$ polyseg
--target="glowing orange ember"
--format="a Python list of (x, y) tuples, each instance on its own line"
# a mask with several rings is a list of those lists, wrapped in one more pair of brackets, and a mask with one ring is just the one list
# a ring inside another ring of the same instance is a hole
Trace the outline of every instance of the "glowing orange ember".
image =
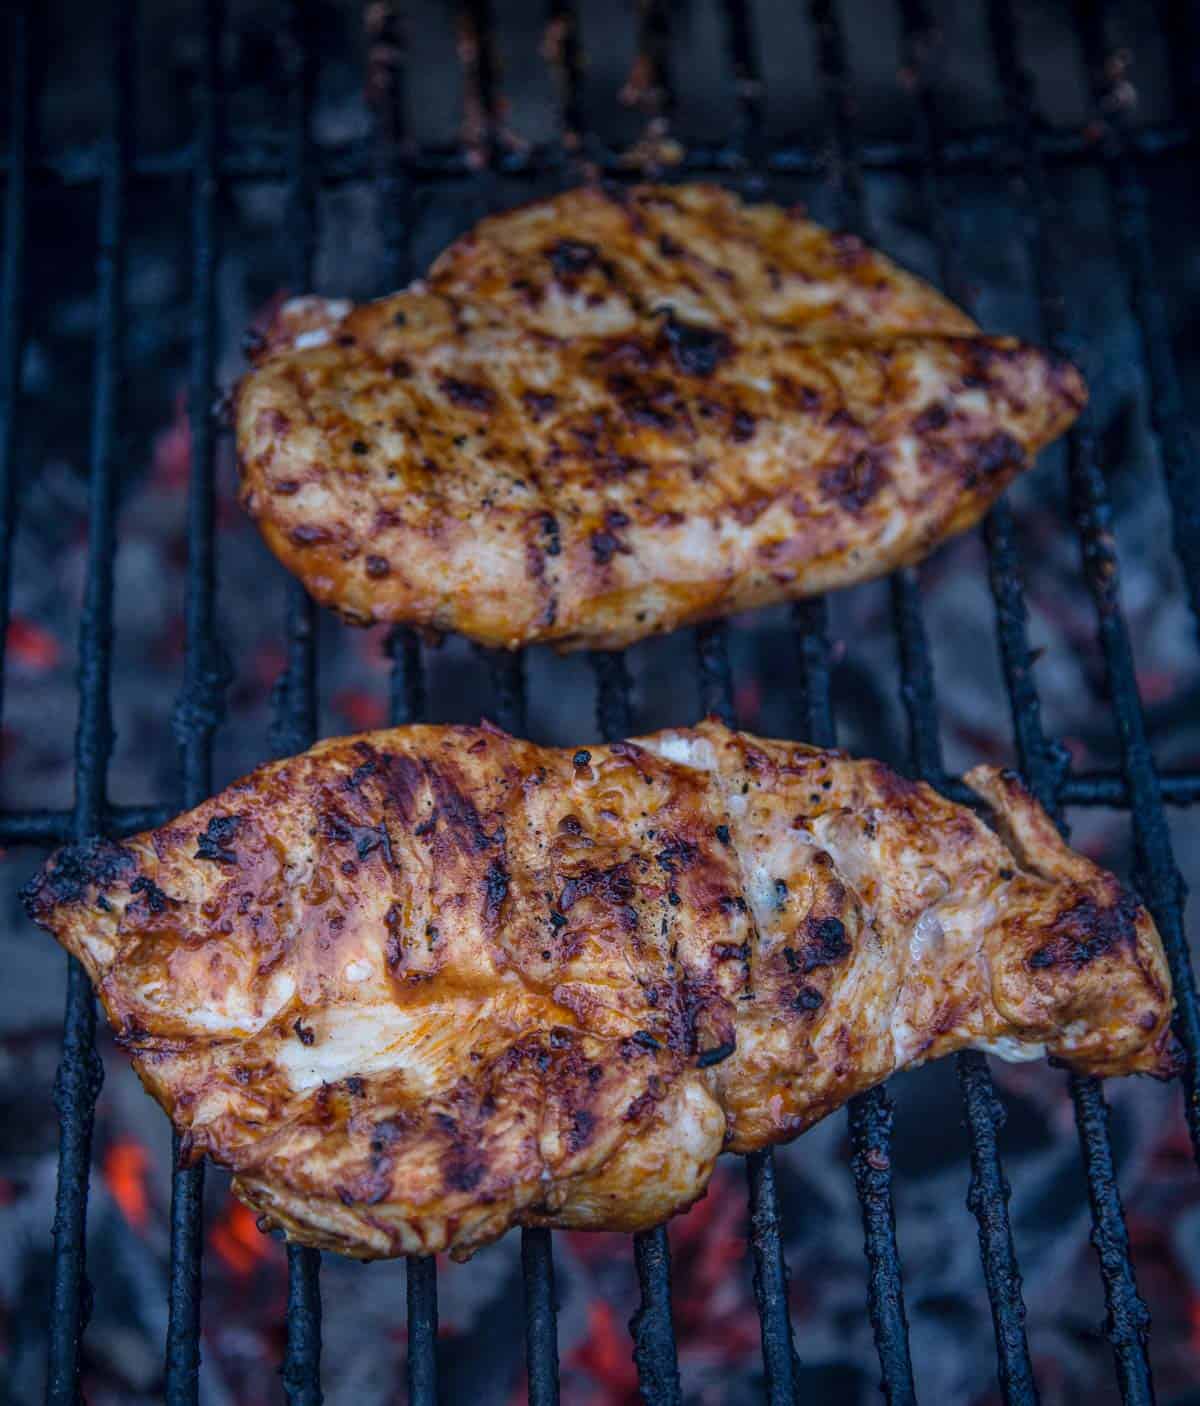
[(33, 671), (41, 673), (54, 668), (61, 660), (61, 647), (57, 639), (46, 629), (25, 617), (14, 615), (10, 620), (7, 628), (6, 643), (8, 654), (20, 664)]
[(570, 1365), (587, 1373), (600, 1389), (590, 1400), (605, 1406), (623, 1406), (640, 1400), (636, 1368), (632, 1358), (629, 1334), (618, 1323), (611, 1307), (605, 1301), (596, 1299), (588, 1307), (588, 1336), (571, 1354)]
[(131, 1140), (117, 1141), (109, 1147), (103, 1158), (103, 1176), (110, 1192), (128, 1223), (136, 1230), (144, 1232), (149, 1218), (149, 1199), (147, 1185), (147, 1175), (149, 1167), (149, 1154), (143, 1146)]
[(237, 1277), (249, 1277), (259, 1262), (271, 1255), (272, 1245), (268, 1238), (258, 1230), (255, 1214), (240, 1202), (231, 1199), (223, 1214), (213, 1226), (210, 1236), (211, 1248)]

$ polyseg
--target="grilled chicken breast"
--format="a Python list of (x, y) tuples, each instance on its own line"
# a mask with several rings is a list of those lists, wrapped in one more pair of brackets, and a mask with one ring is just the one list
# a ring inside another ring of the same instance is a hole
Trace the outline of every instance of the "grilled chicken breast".
[(1019, 1060), (1050, 1054), (1094, 1074), (1172, 1072), (1171, 986), (1152, 919), (1114, 878), (1071, 850), (1012, 774), (980, 767), (968, 779), (992, 813), (993, 826), (877, 763), (733, 732), (712, 723), (573, 752), (537, 747), (487, 727), (412, 727), (336, 740), (261, 770), (163, 828), (128, 841), (60, 851), (26, 890), (29, 913), (84, 964), (145, 1085), (180, 1128), (187, 1156), (206, 1154), (234, 1171), (237, 1194), (294, 1239), (365, 1258), (448, 1249), (463, 1256), (517, 1224), (632, 1230), (656, 1224), (702, 1195), (718, 1153), (785, 1141), (895, 1070), (967, 1046)]
[(711, 185), (584, 189), (486, 220), (440, 256), (427, 281), (367, 306), (303, 297), (280, 309), (235, 397), (242, 499), (274, 552), (318, 600), (355, 622), (407, 622), (510, 648), (544, 639), (561, 647), (617, 647), (681, 624), (859, 581), (921, 558), (943, 539), (972, 525), (1041, 448), (1071, 424), (1086, 396), (1076, 370), (1012, 339), (984, 337), (948, 300), (849, 236), (835, 235), (774, 205), (749, 206)]

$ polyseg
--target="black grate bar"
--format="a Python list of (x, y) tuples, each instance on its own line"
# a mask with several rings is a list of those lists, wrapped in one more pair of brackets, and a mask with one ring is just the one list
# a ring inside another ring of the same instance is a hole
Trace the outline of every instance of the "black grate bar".
[(848, 1122), (852, 1147), (851, 1164), (863, 1219), (868, 1262), (868, 1306), (882, 1372), (882, 1389), (889, 1406), (908, 1406), (916, 1401), (899, 1255), (896, 1241), (890, 1152), (894, 1109), (885, 1087), (879, 1085), (851, 1101)]
[(641, 1397), (647, 1406), (681, 1406), (682, 1396), (671, 1308), (671, 1274), (669, 1241), (665, 1226), (634, 1235), (635, 1265), (640, 1289), (640, 1305), (629, 1321)]
[[(174, 712), (173, 727), (182, 752), (184, 805), (193, 807), (212, 791), (212, 737), (221, 717), (225, 674), (214, 632), (215, 575), (214, 522), (214, 478), (215, 438), (212, 412), (215, 396), (217, 318), (215, 284), (218, 253), (216, 153), (218, 149), (221, 95), (220, 50), (223, 7), (218, 0), (205, 6), (202, 64), (198, 87), (198, 117), (192, 207), (192, 341), (189, 396), (191, 451), (188, 498), (188, 550), (184, 689)], [(199, 1393), (203, 1164), (186, 1169), (179, 1166), (180, 1138), (173, 1133), (174, 1170), (172, 1177), (170, 1226), (169, 1313), (165, 1352), (165, 1400), (172, 1406), (195, 1406)]]
[(319, 1279), (321, 1262), (320, 1253), (305, 1246), (288, 1245), (287, 1340), (281, 1373), (286, 1399), (291, 1406), (320, 1406), (323, 1398), (320, 1386), (321, 1351), (321, 1296)]
[(737, 726), (732, 678), (726, 643), (726, 628), (721, 621), (700, 625), (696, 630), (696, 645), (698, 676), (701, 710), (704, 715), (718, 718), (731, 729)]
[[(411, 273), (411, 240), (413, 189), (405, 156), (405, 40), (398, 7), (389, 0), (366, 7), (367, 75), (366, 97), (373, 116), (374, 191), (384, 248), (384, 295), (407, 283)], [(437, 1264), (434, 1256), (408, 1256), (406, 1265), (407, 1334), (406, 1379), (410, 1406), (433, 1406), (437, 1399)], [(420, 642), (414, 630), (400, 625), (389, 632), (386, 647), (392, 662), (389, 680), (389, 720), (394, 727), (422, 721), (426, 703)]]
[(492, 650), (477, 646), (476, 653), (486, 662), (492, 687), (494, 722), (505, 731), (519, 737), (524, 735), (527, 714), (524, 660), (521, 651)]
[(1117, 1184), (1109, 1127), (1109, 1111), (1098, 1079), (1071, 1074), (1069, 1083), (1082, 1145), (1092, 1219), (1091, 1239), (1101, 1264), (1107, 1311), (1105, 1334), (1113, 1348), (1122, 1400), (1135, 1406), (1153, 1406), (1155, 1397), (1147, 1351), (1150, 1315), (1137, 1290), (1132, 1267), (1131, 1249)]
[[(683, 1400), (672, 1314), (671, 1261), (669, 1239), (665, 1225), (634, 1235), (635, 1262), (641, 1303), (629, 1322), (642, 1399), (656, 1406), (678, 1406)], [(601, 737), (610, 742), (628, 737), (633, 728), (631, 682), (623, 653), (595, 651), (589, 656), (596, 682), (596, 718)]]
[[(290, 279), (295, 293), (311, 289), (317, 242), (317, 180), (311, 121), (317, 82), (314, 0), (289, 0), (283, 40), (288, 88), (288, 231), (292, 246)], [(271, 746), (276, 755), (293, 755), (312, 745), (319, 733), (317, 642), (318, 624), (316, 607), (297, 580), (289, 580), (286, 601), (287, 663), (272, 698)], [(323, 1398), (320, 1382), (320, 1252), (304, 1245), (287, 1245), (288, 1278), (286, 1333), (282, 1377), (289, 1406), (319, 1406)]]
[(425, 690), (419, 641), (413, 631), (401, 626), (389, 634), (386, 647), (392, 662), (389, 679), (389, 716), (392, 726), (398, 726), (418, 722), (423, 718), (425, 710)]
[(542, 53), (554, 72), (559, 92), (559, 117), (563, 149), (568, 153), (577, 151), (583, 142), (585, 125), (582, 102), (582, 57), (579, 39), (579, 20), (572, 0), (550, 0), (548, 11), (548, 24), (543, 43)]
[[(983, 1268), (996, 1337), (998, 1377), (1006, 1403), (1037, 1403), (1038, 1397), (1025, 1327), (1026, 1313), (1008, 1209), (1010, 1187), (1001, 1162), (998, 1137), (1005, 1115), (985, 1060), (978, 1052), (962, 1051), (956, 1057), (956, 1070), (962, 1092), (970, 1145), (971, 1174), (967, 1202), (976, 1219)], [(910, 753), (921, 778), (940, 785), (943, 774), (941, 747), (936, 725), (936, 702), (931, 661), (915, 583), (907, 579), (895, 586), (893, 604), (901, 661), (902, 689), (909, 721)]]
[[(997, 619), (997, 627), (1019, 761), (1036, 790), (1051, 777), (1060, 760), (1042, 730), (1025, 627), (1025, 611), (1016, 567), (1010, 511), (1003, 505), (992, 513), (985, 534)], [(969, 303), (968, 292), (953, 248), (941, 196), (945, 177), (940, 155), (939, 119), (932, 91), (924, 81), (924, 70), (932, 45), (932, 28), (920, 0), (906, 0), (903, 6), (907, 62), (916, 84), (918, 137), (930, 156), (923, 185), (945, 286), (960, 302)], [(995, 1324), (1001, 1383), (1018, 1399), (1037, 1399), (1024, 1329), (1024, 1311), (1011, 1235), (1006, 1224), (1000, 1234), (988, 1215), (979, 1215), (979, 1230)], [(1111, 1237), (1125, 1237), (1123, 1214), (1115, 1182), (1101, 1179), (1101, 1165), (1111, 1166), (1111, 1149), (1105, 1146), (1106, 1160), (1087, 1155), (1088, 1146), (1107, 1142), (1107, 1125), (1102, 1095), (1098, 1083), (1093, 1091), (1092, 1123), (1079, 1123), (1092, 1204), (1101, 1208)], [(978, 1107), (978, 1130), (973, 1131), (973, 1172), (970, 1198), (982, 1212), (1003, 1210), (1008, 1188), (997, 1160), (991, 1169), (976, 1166), (979, 1151), (995, 1140), (986, 1108)], [(1129, 1257), (1100, 1257), (1107, 1299), (1134, 1312), (1141, 1307)], [(1125, 1338), (1118, 1349), (1122, 1380), (1150, 1379), (1144, 1342)], [(967, 1091), (976, 1075), (960, 1056), (960, 1076)], [(989, 1181), (999, 1199), (987, 1200), (984, 1188)], [(1097, 1106), (1105, 1118), (1094, 1122)], [(972, 1103), (968, 1097), (968, 1119), (972, 1121)], [(985, 1075), (986, 1067), (980, 1062), (978, 1075)], [(1052, 802), (1051, 791), (1040, 796)]]
[(552, 1245), (550, 1231), (544, 1228), (522, 1228), (521, 1251), (525, 1309), (526, 1354), (528, 1378), (528, 1400), (531, 1406), (557, 1406), (559, 1399), (559, 1379), (556, 1322), (557, 1309)]
[(601, 737), (608, 742), (629, 737), (633, 730), (633, 713), (631, 701), (631, 684), (625, 657), (622, 652), (593, 651), (589, 657), (596, 683), (596, 720)]
[[(525, 1295), (527, 1368), (530, 1401), (539, 1406), (558, 1400), (557, 1311), (551, 1238), (548, 1231), (537, 1228), (523, 1228), (521, 1232)], [(479, 654), (487, 659), (493, 689), (495, 722), (504, 730), (518, 736), (524, 735), (527, 717), (524, 660), (520, 652), (479, 650)]]
[[(774, 1406), (794, 1401), (796, 1386), (796, 1361), (788, 1297), (788, 1272), (784, 1256), (775, 1181), (773, 1152), (769, 1147), (746, 1158), (752, 1233), (753, 1285), (759, 1320), (768, 1401)], [(699, 626), (696, 632), (697, 661), (702, 709), (731, 727), (738, 725), (727, 643), (727, 627), (720, 621)]]
[(34, 119), (32, 19), (28, 4), (12, 6), (9, 21), (9, 176), (4, 205), (4, 246), (0, 268), (0, 717), (3, 712), (7, 628), (9, 623), (12, 564), (11, 553), (16, 509), (18, 420), (26, 310), (25, 276), (29, 161)]
[[(868, 1309), (881, 1368), (883, 1393), (890, 1406), (905, 1406), (916, 1401), (894, 1214), (891, 1161), (892, 1104), (885, 1088), (880, 1085), (852, 1098), (847, 1109), (852, 1171), (863, 1217), (865, 1251), (868, 1263)], [(836, 739), (830, 692), (831, 657), (828, 641), (828, 612), (823, 597), (799, 602), (792, 609), (801, 656), (801, 714), (804, 719), (806, 740), (821, 747), (835, 746)]]
[(463, 70), (465, 105), (464, 118), (467, 147), (482, 145), (489, 165), (497, 149), (498, 118), (500, 87), (500, 66), (496, 50), (494, 22), (491, 0), (465, 0), (460, 13), (460, 30), (459, 55)]
[[(221, 157), (219, 174), (226, 182), (287, 182), (289, 166), (283, 144), (267, 131), (244, 131)], [(29, 164), (31, 182), (76, 185), (100, 182), (104, 154), (95, 144), (69, 148)], [(370, 181), (375, 173), (373, 141), (354, 139), (322, 145), (318, 155), (320, 184), (333, 186)], [(1038, 154), (1053, 164), (1101, 165), (1105, 158), (1091, 126), (1041, 129), (1035, 138)], [(413, 179), (426, 184), (471, 180), (477, 172), (477, 160), (456, 146), (433, 145), (414, 150), (408, 168)], [(743, 171), (746, 156), (739, 142), (720, 144), (692, 143), (672, 170), (684, 177), (735, 175)], [(963, 133), (946, 141), (945, 160), (950, 168), (990, 168), (1009, 149), (1005, 137), (990, 127)], [(1155, 159), (1184, 151), (1193, 146), (1195, 135), (1192, 125), (1172, 122), (1140, 126), (1128, 135), (1129, 150), (1140, 160)], [(561, 144), (540, 144), (496, 152), (495, 167), (498, 175), (529, 179), (551, 176), (561, 167)], [(772, 175), (809, 177), (827, 175), (827, 156), (807, 145), (784, 142), (763, 153), (763, 169)], [(859, 162), (863, 171), (910, 172), (920, 168), (919, 154), (910, 141), (881, 140), (862, 143)], [(131, 174), (141, 181), (167, 180), (191, 173), (195, 162), (190, 145), (142, 156), (131, 164)], [(592, 138), (590, 150), (600, 175), (629, 179), (631, 172), (624, 150)], [(10, 171), (10, 157), (0, 153), (0, 178)]]
[[(1137, 1289), (1108, 1133), (1108, 1113), (1099, 1081), (1072, 1076), (1070, 1081), (1088, 1184), (1093, 1222), (1093, 1240), (1098, 1250), (1108, 1312), (1106, 1333), (1113, 1347), (1123, 1400), (1139, 1402), (1154, 1400), (1146, 1342), (1149, 1317)], [(995, 598), (1002, 662), (1014, 715), (1014, 732), (1021, 765), (1043, 803), (1053, 808), (1053, 786), (1062, 764), (1056, 749), (1044, 738), (1031, 677), (1032, 663), (1026, 636), (1024, 604), (1017, 581), (1009, 518), (994, 516), (988, 530), (989, 564)], [(1022, 153), (1031, 258), (1037, 280), (1042, 327), (1057, 351), (1064, 351), (1065, 325), (1045, 219), (1048, 203), (1042, 166), (1030, 137), (1034, 121), (1032, 86), (1021, 64), (1013, 15), (1008, 0), (990, 0), (989, 17), (996, 67), (1008, 108), (1014, 138)], [(1092, 460), (1091, 433), (1085, 418), (1070, 437), (1067, 447), (1074, 495), (1082, 456)], [(1076, 502), (1075, 514), (1083, 538), (1085, 562), (1102, 539), (1095, 523), (1088, 523)], [(1123, 633), (1124, 624), (1116, 594), (1116, 563), (1113, 557), (1110, 614)], [(1141, 713), (1133, 679), (1132, 706)], [(1100, 627), (1103, 635), (1107, 623), (1101, 610)]]
[[(1011, 1191), (1000, 1158), (998, 1134), (1005, 1116), (985, 1060), (974, 1052), (961, 1052), (955, 1059), (970, 1142), (971, 1172), (967, 1201), (976, 1219), (984, 1275), (995, 1332), (998, 1376), (1005, 1402), (1037, 1403), (1038, 1397), (1026, 1331), (1026, 1313), (1008, 1206)], [(938, 786), (945, 780), (933, 670), (924, 626), (916, 572), (904, 570), (893, 579), (893, 607), (901, 663), (902, 693), (909, 721), (910, 753), (920, 776)], [(920, 4), (901, 4), (906, 66), (912, 76), (917, 144), (927, 158), (922, 167), (921, 188), (927, 222), (937, 250), (942, 282), (951, 296), (968, 306), (970, 296), (959, 266), (943, 200), (942, 133), (933, 94), (924, 77), (926, 20)], [(1007, 507), (999, 508), (1000, 520), (1007, 520)]]
[(635, 69), (629, 82), (633, 94), (649, 117), (667, 119), (674, 109), (675, 101), (670, 65), (670, 0), (638, 0), (640, 19), (638, 41), (639, 47)]
[[(892, 1121), (891, 1099), (881, 1086), (853, 1098), (848, 1108), (852, 1169), (862, 1211), (868, 1267), (868, 1306), (882, 1371), (884, 1395), (892, 1405), (916, 1401), (895, 1225), (890, 1152)], [(838, 12), (830, 0), (810, 0), (810, 18), (816, 32), (819, 76), (830, 127), (828, 169), (841, 221), (861, 234), (871, 233), (862, 174), (862, 154), (854, 124), (846, 46)], [(804, 707), (810, 741), (831, 747), (836, 741), (830, 694), (830, 658), (827, 637), (827, 611), (823, 601), (802, 602), (795, 610), (805, 680)], [(920, 611), (910, 574), (901, 571), (892, 580), (893, 605), (898, 615)], [(904, 675), (902, 689), (910, 713), (933, 700), (915, 696), (927, 682), (917, 673)], [(936, 713), (923, 712), (924, 725), (936, 729)]]
[[(1176, 997), (1175, 1028), (1185, 1053), (1184, 1105), (1195, 1158), (1200, 1165), (1200, 1011), (1187, 938), (1183, 926), (1184, 883), (1174, 861), (1159, 781), (1148, 741), (1128, 631), (1120, 606), (1119, 579), (1112, 534), (1111, 506), (1090, 433), (1080, 437), (1070, 460), (1076, 516), (1085, 535), (1084, 568), (1095, 602), (1110, 691), (1117, 716), (1122, 765), (1131, 796), (1137, 885), (1144, 895), (1164, 941)], [(1143, 189), (1127, 148), (1126, 131), (1119, 113), (1114, 112), (1110, 168), (1121, 249), (1130, 273), (1135, 311), (1141, 330), (1149, 374), (1151, 415), (1158, 434), (1175, 521), (1176, 544), (1190, 589), (1200, 582), (1200, 482), (1171, 349), (1165, 308), (1155, 278)], [(1093, 69), (1104, 66), (1104, 10), (1094, 16), (1081, 6), (1076, 10), (1086, 56)], [(1057, 302), (1045, 308), (1054, 337), (1061, 337), (1061, 309)], [(1095, 95), (1098, 107), (1104, 104), (1103, 74), (1096, 77)], [(1200, 598), (1192, 591), (1193, 610), (1200, 609)]]
[(753, 1268), (753, 1287), (760, 1318), (760, 1333), (766, 1383), (766, 1398), (770, 1406), (791, 1406), (797, 1399), (797, 1366), (787, 1294), (788, 1274), (784, 1257), (774, 1158), (770, 1148), (748, 1154), (747, 1163)]
[[(1147, 739), (1128, 632), (1120, 604), (1119, 570), (1113, 545), (1111, 504), (1098, 458), (1094, 427), (1086, 414), (1068, 444), (1068, 464), (1074, 512), (1081, 538), (1085, 574), (1096, 608), (1099, 635), (1118, 729), (1122, 768), (1132, 812), (1136, 884), (1145, 897), (1164, 941), (1176, 994), (1175, 1028), (1185, 1049), (1185, 1111), (1194, 1147), (1200, 1157), (1200, 1092), (1197, 1087), (1200, 1029), (1194, 979), (1182, 922), (1183, 884), (1173, 859), (1159, 781)], [(990, 0), (997, 67), (1006, 95), (1014, 138), (1020, 149), (1028, 204), (1030, 255), (1037, 276), (1039, 308), (1043, 330), (1056, 350), (1065, 353), (1069, 345), (1051, 226), (1053, 207), (1044, 165), (1031, 138), (1035, 122), (1031, 86), (1016, 46), (1009, 0)]]
[[(106, 778), (113, 737), (110, 705), (116, 452), (124, 336), (126, 188), (132, 144), (131, 108), (133, 72), (134, 12), (129, 0), (117, 0), (113, 9), (111, 85), (114, 124), (105, 149), (100, 195), (97, 261), (97, 324), (88, 500), (89, 548), (79, 643), (80, 702), (75, 744), (75, 798), (71, 838), (83, 844), (98, 833), (105, 806)], [(63, 1053), (54, 1085), (60, 1124), (60, 1145), (53, 1241), (53, 1279), (49, 1334), (48, 1404), (71, 1406), (78, 1400), (81, 1338), (90, 1312), (91, 1287), (86, 1278), (86, 1219), (94, 1108), (104, 1072), (95, 1050), (95, 1001), (85, 970), (69, 957)]]
[(1165, 46), (1175, 105), (1181, 110), (1188, 120), (1194, 123), (1200, 98), (1200, 12), (1193, 0), (1164, 0), (1162, 21), (1165, 29)]
[(765, 115), (764, 87), (749, 0), (723, 0), (729, 54), (732, 63), (735, 95), (737, 100), (739, 123), (734, 145), (741, 150), (749, 167), (759, 172), (764, 164), (763, 134)]
[(406, 1286), (408, 1343), (406, 1374), (409, 1406), (436, 1406), (438, 1398), (436, 1342), (438, 1330), (438, 1313), (436, 1259), (432, 1256), (409, 1256), (406, 1261)]
[(1095, 118), (1104, 134), (1102, 146), (1111, 197), (1118, 255), (1128, 280), (1148, 377), (1148, 411), (1159, 445), (1165, 483), (1172, 512), (1174, 546), (1183, 574), (1193, 612), (1200, 625), (1200, 472), (1172, 347), (1169, 319), (1156, 271), (1147, 208), (1147, 195), (1128, 141), (1130, 126), (1121, 93), (1125, 62), (1106, 40), (1106, 20), (1112, 6), (1099, 0), (1075, 0), (1075, 12), (1092, 94)]

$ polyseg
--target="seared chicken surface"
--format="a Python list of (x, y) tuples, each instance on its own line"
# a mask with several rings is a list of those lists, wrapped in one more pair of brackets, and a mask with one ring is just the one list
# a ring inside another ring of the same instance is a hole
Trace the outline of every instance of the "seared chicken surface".
[(966, 1046), (1021, 1060), (1050, 1054), (1093, 1074), (1172, 1072), (1171, 986), (1152, 919), (1112, 876), (1073, 851), (1011, 773), (980, 767), (968, 779), (990, 809), (993, 826), (877, 763), (733, 732), (712, 723), (573, 752), (539, 747), (485, 727), (410, 727), (322, 743), (304, 755), (266, 767), (165, 827), (127, 842), (60, 851), (26, 890), (30, 914), (83, 962), (144, 1084), (177, 1123), (187, 1156), (206, 1154), (234, 1171), (237, 1194), (294, 1239), (366, 1258), (447, 1249), (464, 1256), (515, 1224), (634, 1230), (656, 1224), (700, 1197), (721, 1150), (747, 1151), (790, 1138), (893, 1071)]
[(774, 205), (747, 205), (715, 186), (582, 188), (484, 221), (437, 259), (427, 281), (368, 305), (299, 297), (280, 309), (237, 392), (236, 420), (243, 501), (274, 552), (319, 600), (356, 622), (407, 622), (509, 648), (544, 639), (561, 647), (617, 647), (680, 624), (860, 581), (914, 561), (977, 521), (1033, 456), (1072, 423), (1086, 397), (1076, 369), (1011, 339), (986, 337), (941, 295), (849, 236), (833, 234)]

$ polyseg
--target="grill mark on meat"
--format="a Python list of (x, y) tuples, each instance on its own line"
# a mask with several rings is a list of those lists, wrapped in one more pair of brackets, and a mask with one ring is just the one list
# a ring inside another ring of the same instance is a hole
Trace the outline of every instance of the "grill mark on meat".
[(819, 967), (831, 965), (848, 956), (851, 950), (843, 922), (835, 917), (810, 917), (805, 922), (806, 941), (800, 956), (800, 965), (805, 974)]
[(324, 811), (318, 817), (317, 833), (321, 838), (335, 843), (352, 844), (359, 860), (365, 860), (378, 849), (382, 851), (385, 861), (390, 868), (396, 867), (386, 823), (382, 820), (371, 826), (356, 824), (335, 811)]
[(556, 276), (565, 280), (576, 278), (593, 267), (601, 267), (599, 252), (595, 246), (583, 241), (568, 239), (558, 241), (546, 251), (546, 255)]
[(553, 393), (528, 390), (522, 394), (522, 402), (534, 422), (539, 423), (554, 411), (558, 405), (558, 397)]
[(913, 419), (913, 428), (919, 435), (943, 429), (949, 421), (949, 415), (945, 406), (940, 403), (934, 403), (923, 410)]
[(1009, 473), (1023, 468), (1027, 457), (1020, 443), (1010, 434), (1004, 431), (998, 431), (978, 442), (968, 463), (969, 474), (973, 477), (987, 478), (996, 475)]
[(422, 762), (404, 753), (388, 753), (381, 757), (383, 768), (382, 777), (386, 800), (396, 810), (400, 823), (407, 828), (413, 824), (417, 813), (418, 797), (426, 778), (425, 768)]
[(594, 899), (613, 914), (622, 929), (630, 933), (637, 928), (637, 913), (630, 903), (636, 891), (627, 863), (621, 863), (605, 869), (585, 869), (565, 881), (558, 897), (556, 909), (567, 916), (576, 904), (587, 899)]
[(592, 553), (596, 562), (601, 565), (607, 565), (618, 550), (620, 545), (616, 537), (605, 531), (594, 531), (590, 537), (590, 541)]
[(675, 365), (681, 374), (699, 378), (712, 376), (720, 365), (734, 355), (733, 341), (727, 334), (719, 330), (687, 323), (677, 318), (673, 312), (668, 312), (663, 330), (663, 335)]
[(503, 910), (509, 892), (510, 878), (509, 872), (503, 860), (499, 858), (493, 858), (489, 863), (483, 883), (484, 891), (484, 916), (485, 930), (492, 936), (498, 931)]
[(496, 836), (489, 835), (475, 806), (456, 784), (451, 773), (426, 760), (424, 769), (434, 797), (437, 815), (442, 822), (442, 831), (463, 855), (483, 853), (504, 833), (500, 830)]
[(139, 875), (130, 883), (130, 892), (134, 895), (145, 895), (145, 902), (152, 913), (158, 914), (164, 911), (170, 905), (176, 905), (177, 901), (172, 899), (151, 879), (145, 875)]
[(193, 857), (225, 864), (237, 864), (237, 854), (230, 846), (230, 842), (235, 837), (244, 817), (236, 815), (215, 816), (210, 819), (204, 832), (197, 836), (197, 848)]
[(137, 862), (133, 852), (124, 846), (105, 839), (97, 839), (82, 845), (64, 847), (22, 889), (21, 896), (26, 912), (36, 922), (57, 905), (82, 902), (89, 888), (96, 888), (102, 895), (136, 870)]
[(334, 539), (333, 531), (317, 524), (301, 523), (291, 529), (289, 536), (294, 545), (301, 547), (309, 547), (329, 543)]
[(860, 513), (883, 487), (886, 477), (877, 451), (864, 450), (820, 475), (820, 487), (825, 494), (851, 513)]
[(1028, 966), (1035, 971), (1064, 966), (1077, 970), (1109, 953), (1123, 942), (1135, 946), (1138, 905), (1131, 895), (1124, 894), (1108, 905), (1100, 905), (1090, 896), (1083, 896), (1055, 919), (1051, 927), (1051, 940), (1036, 949), (1028, 958)]
[(454, 405), (487, 415), (496, 407), (496, 394), (488, 387), (480, 383), (467, 381), (451, 376), (444, 376), (439, 381), (439, 389)]

